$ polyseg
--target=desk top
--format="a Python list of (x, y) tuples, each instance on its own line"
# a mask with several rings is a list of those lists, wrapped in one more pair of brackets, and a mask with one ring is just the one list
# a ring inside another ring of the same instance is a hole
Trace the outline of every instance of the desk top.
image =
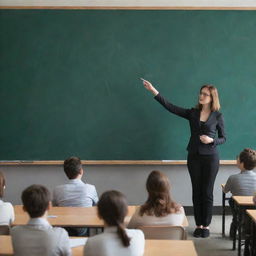
[(256, 210), (248, 209), (247, 211), (246, 209), (247, 214), (251, 217), (254, 222), (256, 223)]
[(232, 196), (232, 197), (237, 204), (241, 206), (252, 206), (254, 205), (253, 200), (253, 196)]
[[(79, 227), (83, 226), (88, 227), (103, 227), (104, 225), (103, 221), (98, 217), (97, 212), (97, 207), (52, 207), (48, 213), (48, 219), (49, 223), (53, 226), (70, 227)], [(14, 226), (19, 225), (24, 225), (28, 223), (29, 217), (27, 213), (23, 211), (22, 205), (15, 205), (14, 207), (15, 215), (15, 219), (12, 225)], [(128, 214), (125, 219), (125, 223), (128, 224), (132, 215), (133, 215), (135, 211), (138, 206), (128, 206)], [(185, 215), (183, 226), (186, 227), (188, 226), (188, 221)]]
[[(85, 226), (88, 227), (103, 227), (104, 225), (103, 221), (98, 217), (97, 212), (97, 207), (52, 207), (48, 213), (48, 219), (49, 223), (53, 226), (59, 226), (66, 227), (64, 226), (75, 227)], [(24, 225), (28, 223), (29, 217), (27, 213), (23, 209), (21, 204), (14, 206), (15, 215), (15, 219), (12, 225), (14, 226), (19, 225)], [(126, 223), (128, 223), (131, 217), (136, 210), (136, 206), (128, 206), (128, 214), (125, 220)]]
[[(178, 241), (174, 240), (146, 240), (145, 247), (145, 251), (144, 256), (151, 256), (155, 255), (168, 256), (197, 256), (197, 254), (194, 246), (193, 241), (187, 240)], [(13, 250), (10, 236), (0, 236), (0, 245), (1, 243), (0, 251), (0, 255), (13, 255)], [(79, 247), (72, 248), (72, 255), (75, 256), (82, 256), (83, 254), (83, 246), (79, 246)]]

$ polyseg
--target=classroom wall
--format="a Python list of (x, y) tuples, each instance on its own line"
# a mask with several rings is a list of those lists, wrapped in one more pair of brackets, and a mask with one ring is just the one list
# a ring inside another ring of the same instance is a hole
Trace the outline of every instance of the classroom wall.
[[(158, 169), (166, 173), (169, 177), (171, 181), (173, 198), (185, 206), (192, 206), (191, 193), (191, 186), (189, 177), (186, 166), (182, 165), (180, 166), (85, 166), (85, 172), (86, 180), (90, 183), (95, 184), (99, 194), (108, 189), (118, 189), (127, 195), (129, 204), (140, 204), (144, 201), (146, 196), (145, 187), (146, 178), (149, 172), (154, 169)], [(0, 6), (79, 6), (169, 6), (200, 6), (205, 7), (209, 6), (228, 7), (256, 7), (256, 0), (104, 0), (86, 0), (43, 0), (0, 0)], [(4, 171), (7, 179), (7, 186), (5, 196), (5, 200), (10, 201), (14, 204), (21, 204), (20, 195), (22, 190), (31, 184), (44, 184), (51, 190), (57, 185), (61, 184), (66, 181), (65, 175), (61, 166), (1, 166), (0, 170)], [(236, 167), (231, 165), (222, 165), (216, 180), (214, 192), (215, 197), (214, 202), (215, 207), (221, 205), (221, 193), (220, 184), (225, 182), (229, 175), (238, 172)]]
[[(85, 174), (84, 179), (86, 179), (88, 183), (95, 184), (98, 192), (100, 194), (106, 190), (115, 189), (122, 191), (127, 196), (129, 204), (140, 204), (145, 201), (146, 197), (145, 184), (147, 176), (152, 170), (157, 169), (162, 171), (168, 175), (171, 181), (173, 198), (178, 202), (185, 206), (192, 206), (191, 191), (191, 187), (190, 178), (186, 166), (182, 165), (178, 166), (172, 165), (167, 166), (84, 166)], [(21, 204), (20, 195), (23, 189), (32, 184), (42, 184), (46, 186), (51, 190), (56, 186), (67, 181), (63, 170), (62, 166), (0, 166), (0, 170), (4, 172), (7, 180), (7, 184), (5, 196), (5, 200), (13, 203), (14, 204)], [(214, 205), (220, 207), (222, 195), (220, 185), (220, 184), (225, 183), (229, 175), (239, 172), (235, 166), (227, 165), (223, 165), (220, 169), (215, 183), (214, 196), (215, 194)]]

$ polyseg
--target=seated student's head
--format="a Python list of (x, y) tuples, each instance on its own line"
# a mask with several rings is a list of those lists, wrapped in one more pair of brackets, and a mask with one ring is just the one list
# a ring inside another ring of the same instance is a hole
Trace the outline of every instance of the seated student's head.
[(49, 190), (45, 187), (41, 185), (31, 185), (22, 192), (22, 199), (24, 210), (28, 213), (31, 218), (37, 218), (42, 217), (49, 208), (50, 204), (51, 196)]
[(64, 161), (64, 170), (66, 174), (69, 179), (75, 179), (82, 176), (83, 174), (82, 164), (80, 158), (76, 157), (70, 157)]
[(0, 198), (3, 198), (4, 194), (5, 186), (6, 182), (5, 184), (5, 179), (4, 175), (0, 170)]
[(163, 173), (157, 170), (153, 170), (149, 175), (147, 179), (146, 186), (146, 187), (148, 194), (148, 198), (146, 202), (141, 206), (140, 211), (140, 213), (141, 217), (144, 213), (147, 215), (154, 215), (158, 217), (166, 216), (167, 215), (173, 212), (175, 212), (179, 210), (180, 206), (173, 201), (172, 200), (170, 194), (170, 183), (168, 177)]
[(111, 191), (107, 191), (101, 195), (101, 196), (97, 205), (98, 209), (98, 214), (100, 218), (104, 220), (105, 224), (108, 226), (116, 226), (118, 235), (120, 238), (122, 242), (124, 247), (128, 247), (130, 244), (130, 238), (128, 237), (124, 228), (124, 219), (128, 212), (127, 202), (125, 197), (122, 193), (118, 191), (113, 190)]
[(237, 159), (237, 164), (239, 169), (244, 170), (253, 170), (256, 166), (256, 151), (252, 149), (248, 148), (246, 148), (240, 153)]

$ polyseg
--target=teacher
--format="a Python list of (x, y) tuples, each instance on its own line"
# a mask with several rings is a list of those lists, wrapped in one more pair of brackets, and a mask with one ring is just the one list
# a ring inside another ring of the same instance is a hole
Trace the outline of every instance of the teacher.
[(194, 233), (193, 232), (194, 237), (209, 237), (210, 233), (209, 227), (212, 218), (213, 198), (213, 191), (215, 179), (219, 168), (219, 157), (216, 145), (222, 144), (226, 141), (223, 117), (219, 111), (220, 107), (219, 99), (217, 89), (212, 85), (207, 84), (202, 86), (199, 93), (198, 104), (193, 108), (187, 109), (176, 106), (166, 100), (155, 88), (149, 81), (143, 80), (144, 87), (148, 90), (155, 96), (154, 98), (169, 111), (174, 114), (186, 119), (189, 121), (191, 134), (187, 149), (188, 153), (187, 160), (187, 165), (191, 180), (193, 193), (192, 197), (196, 227)]

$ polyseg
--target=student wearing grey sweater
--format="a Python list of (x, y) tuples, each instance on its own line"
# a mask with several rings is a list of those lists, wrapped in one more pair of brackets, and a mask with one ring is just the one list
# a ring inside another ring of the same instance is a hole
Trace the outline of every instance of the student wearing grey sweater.
[[(224, 192), (226, 193), (231, 192), (233, 196), (253, 196), (256, 191), (256, 174), (253, 170), (256, 166), (256, 151), (252, 149), (246, 148), (241, 152), (237, 158), (237, 165), (241, 172), (237, 174), (233, 175), (231, 175), (228, 179), (224, 188)], [(234, 218), (233, 219), (233, 220), (230, 227), (230, 237), (234, 236), (233, 235), (234, 229)], [(234, 216), (234, 202), (232, 198), (229, 201), (229, 202), (233, 215)]]

